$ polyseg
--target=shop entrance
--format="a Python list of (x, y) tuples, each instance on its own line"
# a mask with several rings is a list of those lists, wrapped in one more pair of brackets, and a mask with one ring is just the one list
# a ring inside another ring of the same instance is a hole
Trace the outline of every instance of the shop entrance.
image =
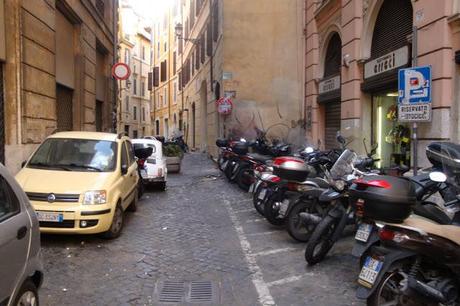
[(396, 165), (405, 165), (410, 166), (410, 129), (408, 124), (398, 122), (397, 105), (397, 91), (389, 91), (372, 95), (373, 131), (373, 142), (378, 144), (377, 153), (378, 157), (380, 160), (380, 167), (390, 167)]

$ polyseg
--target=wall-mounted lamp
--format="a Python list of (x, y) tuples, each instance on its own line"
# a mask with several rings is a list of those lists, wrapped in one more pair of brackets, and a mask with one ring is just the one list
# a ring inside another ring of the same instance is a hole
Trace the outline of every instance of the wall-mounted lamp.
[(343, 57), (343, 65), (348, 68), (350, 64), (351, 58), (350, 54), (344, 54)]
[(193, 43), (193, 44), (197, 44), (200, 40), (201, 39), (193, 38), (189, 38), (183, 37), (183, 26), (181, 23), (177, 23), (175, 27), (175, 35), (178, 39), (182, 39), (185, 41), (189, 41)]

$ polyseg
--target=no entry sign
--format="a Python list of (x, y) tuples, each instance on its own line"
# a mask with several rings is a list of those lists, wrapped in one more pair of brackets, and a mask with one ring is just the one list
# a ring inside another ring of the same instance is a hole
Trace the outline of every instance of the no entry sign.
[(112, 74), (115, 79), (120, 80), (125, 80), (129, 78), (131, 73), (129, 66), (127, 64), (119, 62), (119, 63), (114, 64), (112, 68)]
[(221, 98), (216, 101), (217, 107), (217, 111), (219, 114), (226, 115), (230, 114), (232, 112), (233, 104), (230, 98), (226, 97), (222, 97), (224, 98)]

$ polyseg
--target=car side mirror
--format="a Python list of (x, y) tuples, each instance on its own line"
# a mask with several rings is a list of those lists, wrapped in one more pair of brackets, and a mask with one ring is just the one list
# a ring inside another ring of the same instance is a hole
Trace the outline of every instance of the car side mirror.
[(21, 164), (21, 168), (24, 168), (25, 164), (26, 166), (27, 161), (23, 161)]
[(128, 165), (122, 165), (121, 168), (121, 173), (122, 175), (126, 175), (128, 171)]

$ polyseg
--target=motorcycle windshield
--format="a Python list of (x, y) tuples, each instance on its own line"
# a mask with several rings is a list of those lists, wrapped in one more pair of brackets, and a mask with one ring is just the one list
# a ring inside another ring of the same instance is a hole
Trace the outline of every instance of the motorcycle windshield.
[(357, 157), (356, 153), (348, 149), (345, 149), (337, 160), (332, 167), (330, 171), (330, 172), (332, 179), (339, 179), (344, 177), (349, 174), (353, 173), (353, 165)]

